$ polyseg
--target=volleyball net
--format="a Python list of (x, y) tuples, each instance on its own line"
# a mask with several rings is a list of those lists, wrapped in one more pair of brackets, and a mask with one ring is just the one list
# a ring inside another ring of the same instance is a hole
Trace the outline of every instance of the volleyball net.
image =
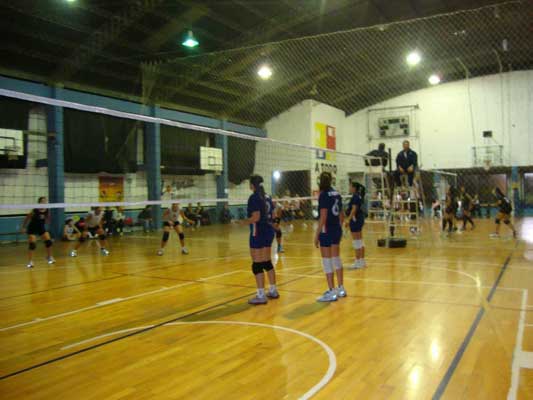
[[(236, 218), (243, 217), (244, 206), (250, 193), (249, 180), (251, 175), (263, 176), (265, 189), (295, 218), (312, 218), (318, 190), (318, 176), (325, 171), (332, 173), (334, 186), (347, 196), (351, 180), (364, 180), (365, 170), (374, 158), (335, 150), (337, 137), (333, 128), (318, 124), (313, 132), (305, 131), (317, 146), (294, 144), (271, 137), (290, 137), (294, 127), (275, 124), (264, 130), (228, 124), (229, 128), (202, 126), (154, 116), (122, 112), (117, 110), (46, 98), (2, 89), (0, 98), (5, 110), (12, 110), (11, 128), (2, 128), (0, 136), (0, 182), (2, 189), (0, 196), (0, 214), (5, 215), (19, 215), (36, 206), (63, 210), (67, 215), (85, 212), (92, 207), (123, 207), (126, 212), (139, 210), (146, 206), (167, 207), (172, 203), (180, 203), (183, 208), (201, 203), (205, 207), (214, 207), (219, 213), (225, 204), (232, 208)], [(49, 198), (47, 204), (36, 205), (40, 196)], [(242, 134), (230, 127), (251, 131)]]

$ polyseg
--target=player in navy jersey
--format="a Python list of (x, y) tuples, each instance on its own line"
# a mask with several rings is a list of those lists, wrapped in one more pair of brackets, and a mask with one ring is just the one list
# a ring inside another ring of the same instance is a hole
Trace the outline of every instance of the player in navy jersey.
[(364, 258), (365, 250), (363, 240), (362, 232), (365, 221), (365, 216), (362, 207), (364, 203), (364, 198), (366, 190), (359, 182), (352, 182), (350, 186), (350, 192), (352, 193), (352, 197), (348, 206), (348, 219), (345, 224), (350, 228), (352, 239), (352, 245), (355, 251), (355, 261), (350, 268), (357, 269), (367, 266)]
[(512, 206), (510, 201), (503, 193), (500, 189), (496, 187), (493, 192), (497, 199), (498, 212), (496, 216), (495, 222), (496, 226), (495, 232), (490, 235), (492, 237), (499, 237), (500, 226), (501, 220), (511, 229), (513, 233), (513, 237), (516, 238), (517, 234), (516, 230), (511, 222), (511, 218)]
[[(250, 189), (254, 193), (248, 198), (247, 213), (248, 218), (244, 222), (250, 225), (250, 234), (249, 243), (252, 260), (252, 271), (255, 277), (257, 288), (257, 295), (249, 300), (249, 304), (258, 305), (267, 303), (267, 297), (273, 299), (279, 298), (279, 294), (276, 287), (276, 280), (275, 271), (271, 259), (271, 248), (274, 237), (274, 229), (272, 226), (272, 220), (273, 204), (271, 199), (265, 192), (263, 185), (263, 177), (255, 175), (250, 178)], [(265, 286), (265, 270), (267, 273), (270, 286), (268, 293), (265, 293), (264, 284)]]
[(282, 211), (282, 207), (279, 203), (275, 205), (272, 215), (273, 219), (272, 221), (272, 225), (274, 229), (277, 243), (277, 253), (283, 253), (284, 251), (282, 243), (282, 237), (283, 235), (281, 227)]
[[(319, 221), (314, 242), (316, 247), (320, 246), (323, 268), (327, 279), (328, 289), (321, 297), (317, 299), (320, 302), (327, 302), (336, 301), (338, 297), (344, 297), (347, 295), (343, 285), (343, 269), (341, 260), (339, 254), (339, 246), (342, 235), (342, 224), (344, 219), (344, 215), (342, 211), (342, 199), (340, 194), (331, 186), (332, 180), (331, 174), (327, 172), (321, 172), (319, 186), (320, 190), (319, 201)], [(338, 288), (335, 288), (334, 281), (334, 270), (336, 271), (338, 283)]]
[[(27, 268), (33, 268), (33, 253), (36, 247), (37, 236), (41, 237), (44, 241), (47, 252), (47, 260), (48, 264), (54, 264), (55, 260), (52, 255), (52, 241), (49, 233), (46, 229), (46, 224), (50, 222), (50, 217), (49, 210), (45, 208), (35, 208), (24, 219), (21, 230), (26, 232), (28, 235), (28, 261)], [(42, 204), (46, 203), (46, 197), (39, 197), (38, 203)]]

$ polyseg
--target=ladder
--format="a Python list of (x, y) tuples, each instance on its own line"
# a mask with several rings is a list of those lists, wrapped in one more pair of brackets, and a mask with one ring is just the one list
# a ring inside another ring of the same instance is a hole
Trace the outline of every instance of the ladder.
[(368, 217), (365, 223), (380, 223), (384, 224), (384, 231), (387, 227), (387, 223), (389, 210), (391, 203), (390, 201), (391, 197), (389, 181), (383, 170), (383, 165), (377, 166), (367, 166), (364, 173), (364, 181), (367, 189), (366, 202), (366, 210)]
[(388, 218), (388, 231), (391, 237), (396, 236), (401, 228), (408, 228), (410, 233), (418, 235), (420, 232), (420, 226), (421, 218), (419, 206), (421, 199), (423, 202), (423, 195), (422, 184), (417, 174), (411, 187), (408, 186), (406, 176), (402, 176), (401, 185), (394, 187), (390, 212)]

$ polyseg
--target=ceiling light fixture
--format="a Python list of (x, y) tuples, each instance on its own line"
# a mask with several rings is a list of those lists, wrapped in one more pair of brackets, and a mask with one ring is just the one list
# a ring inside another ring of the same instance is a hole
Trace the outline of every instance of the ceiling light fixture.
[(261, 79), (265, 80), (269, 79), (272, 75), (272, 69), (267, 65), (263, 65), (258, 69), (257, 73)]
[(193, 48), (199, 45), (199, 43), (197, 39), (195, 37), (192, 31), (193, 30), (189, 30), (185, 39), (182, 43), (182, 45), (186, 47)]
[(414, 52), (409, 53), (406, 58), (406, 61), (409, 66), (415, 66), (421, 62), (422, 58), (419, 52), (416, 51), (412, 51)]

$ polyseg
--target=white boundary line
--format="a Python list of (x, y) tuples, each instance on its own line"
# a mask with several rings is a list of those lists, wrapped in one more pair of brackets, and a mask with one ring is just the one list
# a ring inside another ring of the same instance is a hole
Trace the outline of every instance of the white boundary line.
[[(440, 270), (457, 273), (458, 274), (463, 275), (474, 281), (476, 283), (476, 287), (482, 287), (478, 277), (474, 277), (474, 276), (463, 271), (462, 271), (451, 269), (440, 267), (433, 267), (415, 266), (407, 265), (409, 266), (404, 266), (405, 268), (426, 269)], [(311, 267), (305, 267), (285, 268), (281, 269), (281, 273), (284, 271), (299, 269), (308, 268), (313, 268), (313, 266), (309, 266)], [(390, 281), (393, 282), (400, 282), (398, 281)], [(298, 257), (292, 257), (295, 258), (300, 258)], [(300, 257), (303, 258), (307, 258), (305, 257)]]
[(326, 373), (319, 382), (301, 396), (298, 398), (301, 400), (307, 400), (311, 398), (325, 386), (327, 385), (332, 378), (335, 372), (337, 364), (335, 354), (329, 346), (319, 339), (307, 333), (294, 329), (277, 325), (250, 322), (236, 321), (195, 321), (191, 322), (177, 322), (165, 324), (164, 326), (170, 326), (194, 324), (198, 325), (205, 324), (243, 325), (246, 326), (255, 326), (284, 331), (298, 335), (299, 335), (316, 343), (325, 351), (328, 357), (329, 365)]
[(109, 304), (116, 304), (146, 296), (171, 290), (178, 288), (195, 284), (199, 282), (243, 272), (241, 270), (232, 271), (207, 277), (200, 278), (193, 281), (183, 283), (146, 292), (118, 299), (102, 300), (91, 306), (85, 307), (62, 313), (40, 318), (35, 318), (34, 320), (0, 328), (0, 332), (2, 332), (51, 320), (56, 319), (103, 307)]
[[(437, 282), (421, 281), (409, 281), (387, 280), (378, 279), (362, 278), (350, 278), (345, 275), (343, 280), (356, 281), (369, 282), (382, 283), (399, 284), (418, 285), (441, 286), (452, 287), (465, 288), (476, 289), (480, 288), (485, 289), (491, 289), (491, 286), (482, 286), (462, 284), (442, 283)], [(306, 277), (316, 279), (324, 279), (323, 275), (317, 275), (299, 274), (280, 271), (276, 271), (276, 274), (280, 275), (295, 276)], [(499, 288), (500, 290), (519, 291), (525, 290), (520, 288)]]
[(526, 313), (526, 309), (528, 298), (528, 290), (523, 288), (522, 295), (522, 300), (515, 345), (511, 370), (511, 384), (507, 398), (509, 400), (515, 400), (517, 396), (520, 378), (520, 370), (524, 365), (524, 360), (522, 348)]
[[(328, 357), (328, 368), (321, 380), (301, 396), (298, 398), (301, 400), (307, 400), (311, 398), (330, 382), (335, 372), (337, 365), (336, 357), (334, 351), (325, 343), (319, 339), (307, 333), (295, 329), (277, 325), (243, 321), (217, 320), (207, 321), (171, 322), (161, 325), (162, 327), (171, 326), (196, 325), (229, 325), (250, 326), (274, 329), (287, 332), (301, 336), (316, 343), (324, 350)], [(68, 345), (61, 348), (61, 350), (65, 350), (103, 338), (129, 332), (137, 331), (154, 327), (156, 325), (149, 325), (147, 326), (135, 327), (127, 329), (111, 332)]]
[[(115, 298), (100, 301), (93, 305), (41, 318), (35, 318), (34, 320), (0, 328), (0, 332), (8, 331), (14, 329), (68, 316), (95, 309), (109, 305), (121, 303), (126, 301), (190, 285), (203, 281), (233, 274), (247, 272), (247, 270), (236, 270), (208, 277), (200, 278), (196, 280), (154, 290), (123, 298)], [(344, 277), (348, 280), (375, 282), (398, 284), (415, 284), (441, 286), (472, 287), (484, 288), (476, 277), (461, 271), (450, 269), (437, 267), (407, 266), (409, 268), (442, 270), (457, 273), (465, 276), (473, 280), (477, 286), (462, 285), (458, 284), (424, 282), (410, 281), (382, 280), (363, 278), (354, 278)], [(300, 266), (302, 267), (284, 268), (276, 272), (281, 275), (290, 275), (286, 271), (308, 268), (313, 268), (313, 266)], [(315, 275), (295, 274), (291, 274), (295, 276), (310, 277), (315, 278)], [(524, 290), (515, 288), (498, 288), (501, 290)], [(308, 257), (290, 257), (294, 259), (303, 259)], [(230, 256), (228, 257), (218, 257), (221, 258), (235, 258)], [(244, 256), (236, 258), (246, 258)], [(316, 276), (321, 279), (324, 277)]]

